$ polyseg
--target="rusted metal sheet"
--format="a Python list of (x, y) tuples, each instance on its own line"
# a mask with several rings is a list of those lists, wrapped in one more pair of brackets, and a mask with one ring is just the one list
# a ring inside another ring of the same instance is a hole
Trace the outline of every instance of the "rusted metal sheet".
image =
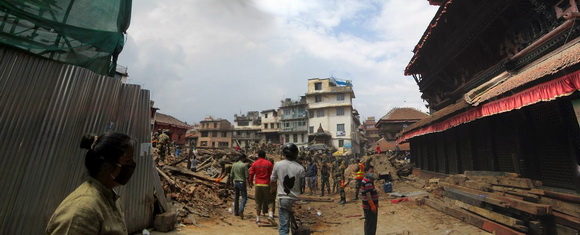
[(138, 85), (122, 84), (120, 80), (96, 74), (83, 68), (51, 61), (0, 46), (0, 199), (0, 234), (42, 234), (51, 215), (65, 197), (84, 181), (87, 174), (84, 165), (84, 156), (86, 151), (79, 148), (81, 136), (90, 133), (98, 134), (108, 131), (117, 131), (129, 134), (140, 143), (134, 157), (138, 164), (135, 174), (127, 186), (116, 188), (121, 197), (129, 232), (137, 231), (150, 225), (153, 218), (154, 194), (155, 184), (161, 183), (154, 178), (153, 161), (150, 148), (149, 91), (140, 89)]

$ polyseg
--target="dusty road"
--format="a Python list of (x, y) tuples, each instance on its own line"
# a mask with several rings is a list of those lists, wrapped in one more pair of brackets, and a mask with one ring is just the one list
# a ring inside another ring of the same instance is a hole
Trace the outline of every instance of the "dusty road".
[[(452, 217), (435, 210), (425, 205), (417, 205), (413, 200), (400, 202), (394, 205), (388, 195), (381, 192), (378, 222), (377, 234), (381, 235), (412, 234), (470, 235), (475, 234), (491, 234)], [(296, 209), (300, 214), (301, 221), (310, 228), (313, 234), (363, 234), (363, 228), (362, 209), (359, 201), (350, 201), (354, 193), (349, 191), (347, 195), (348, 203), (342, 206), (337, 203), (339, 196), (333, 195), (334, 202), (307, 202), (299, 204)], [(180, 227), (169, 233), (151, 232), (156, 235), (167, 234), (175, 235), (196, 234), (206, 234), (210, 235), (223, 234), (250, 234), (254, 235), (271, 234), (277, 234), (277, 229), (273, 227), (258, 227), (255, 223), (255, 205), (253, 200), (248, 200), (245, 212), (247, 218), (243, 220), (228, 213), (227, 209), (221, 208), (216, 209), (223, 211), (222, 217), (196, 221), (196, 226)], [(404, 194), (419, 191), (409, 184), (400, 182), (394, 184), (394, 191)], [(316, 215), (319, 210), (322, 216)]]

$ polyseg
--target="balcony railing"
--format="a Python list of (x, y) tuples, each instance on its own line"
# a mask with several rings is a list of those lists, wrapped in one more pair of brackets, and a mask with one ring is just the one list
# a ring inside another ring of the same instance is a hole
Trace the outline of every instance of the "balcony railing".
[(305, 113), (300, 113), (296, 114), (291, 114), (283, 115), (281, 116), (281, 120), (293, 119), (306, 118), (307, 118), (307, 114)]
[(283, 132), (305, 132), (309, 129), (305, 126), (301, 126), (303, 127), (282, 127), (280, 131)]

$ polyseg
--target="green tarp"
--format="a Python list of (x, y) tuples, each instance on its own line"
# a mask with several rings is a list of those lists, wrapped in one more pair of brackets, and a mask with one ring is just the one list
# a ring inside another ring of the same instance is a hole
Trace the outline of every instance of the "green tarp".
[(21, 49), (40, 56), (65, 63), (81, 66), (102, 75), (114, 75), (117, 57), (124, 45), (124, 34), (129, 26), (132, 0), (0, 0), (0, 43)]

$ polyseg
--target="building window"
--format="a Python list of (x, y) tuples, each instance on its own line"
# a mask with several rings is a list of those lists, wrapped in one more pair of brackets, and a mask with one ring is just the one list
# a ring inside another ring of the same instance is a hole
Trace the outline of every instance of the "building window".
[(313, 110), (309, 112), (309, 118), (314, 118), (314, 111)]
[(217, 137), (218, 136), (218, 132), (212, 132), (212, 137)]
[(289, 134), (286, 134), (285, 137), (285, 142), (290, 142), (290, 139)]
[(284, 115), (290, 115), (291, 114), (291, 110), (290, 109), (286, 109), (283, 111)]
[(301, 143), (304, 143), (304, 135), (300, 135), (301, 139)]
[(229, 147), (229, 146), (228, 142), (219, 142), (218, 145), (218, 147)]
[(315, 102), (321, 102), (322, 101), (322, 97), (320, 95), (316, 95), (315, 98)]
[(339, 116), (343, 116), (344, 114), (344, 108), (337, 108), (336, 111), (336, 115)]
[(318, 110), (317, 111), (317, 117), (324, 117), (324, 110), (322, 109)]
[(268, 123), (264, 124), (264, 129), (268, 129), (268, 124), (266, 124)]
[(344, 147), (344, 140), (338, 140), (338, 147)]
[(216, 128), (217, 128), (217, 123), (213, 123), (213, 127)]
[(285, 129), (286, 128), (290, 127), (290, 123), (289, 122), (285, 122), (284, 125)]
[(321, 82), (317, 82), (313, 84), (315, 85), (314, 86), (315, 90), (322, 90), (322, 83)]
[(215, 142), (212, 142), (212, 147), (216, 147)]
[(305, 126), (305, 121), (300, 121), (299, 123), (298, 121), (298, 126)]
[(207, 146), (207, 141), (201, 141), (200, 144), (200, 146)]
[(278, 130), (279, 128), (280, 130), (280, 123), (278, 123), (276, 125)]
[(227, 132), (222, 132), (221, 138), (222, 137), (227, 137)]
[(345, 124), (337, 124), (337, 131), (336, 136), (345, 136)]
[(345, 99), (345, 95), (343, 94), (337, 94), (337, 101), (343, 101)]
[(313, 126), (309, 126), (309, 134), (315, 133), (314, 132), (314, 127)]
[(297, 134), (293, 134), (293, 142), (296, 143), (298, 142), (298, 136), (297, 138), (298, 135)]
[(206, 131), (202, 131), (201, 133), (201, 137), (208, 137), (208, 132)]
[(265, 118), (268, 118), (268, 113), (265, 113)]

